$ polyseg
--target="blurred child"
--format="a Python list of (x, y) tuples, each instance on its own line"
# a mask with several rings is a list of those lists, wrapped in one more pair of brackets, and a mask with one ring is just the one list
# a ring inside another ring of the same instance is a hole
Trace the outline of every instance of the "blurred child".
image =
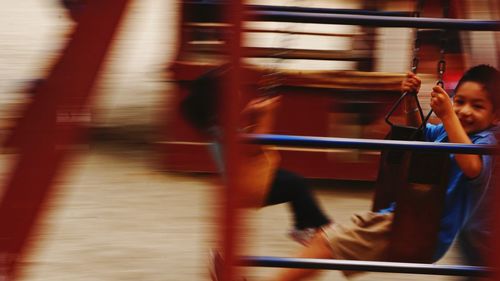
[[(244, 173), (239, 176), (240, 183), (243, 185), (240, 206), (251, 208), (258, 208), (283, 203), (290, 203), (294, 218), (294, 227), (289, 233), (290, 237), (305, 246), (321, 227), (328, 225), (331, 221), (321, 209), (311, 190), (302, 177), (294, 173), (279, 168), (279, 154), (275, 151), (266, 149), (266, 147), (257, 145), (244, 145), (244, 149), (241, 153)], [(181, 104), (181, 110), (186, 120), (212, 141), (212, 153), (221, 173), (224, 177), (223, 164), (223, 147), (221, 143), (222, 131), (218, 114), (221, 102), (222, 83), (227, 72), (226, 66), (206, 72), (193, 82), (190, 93)], [(274, 123), (274, 113), (280, 102), (280, 96), (252, 99), (244, 108), (241, 115), (242, 122), (241, 129), (247, 133), (255, 133), (259, 134), (268, 133), (272, 130)]]

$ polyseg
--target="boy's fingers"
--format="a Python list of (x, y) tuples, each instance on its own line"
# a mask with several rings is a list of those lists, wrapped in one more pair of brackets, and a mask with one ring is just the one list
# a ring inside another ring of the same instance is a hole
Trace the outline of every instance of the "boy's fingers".
[(433, 92), (441, 93), (447, 95), (448, 95), (446, 91), (440, 86), (437, 86), (437, 85), (433, 87)]
[(433, 91), (431, 94), (431, 97), (435, 99), (443, 98), (443, 96), (444, 98), (443, 93)]
[(411, 72), (408, 72), (406, 78), (406, 80), (410, 80), (415, 82), (416, 83), (421, 83), (421, 81), (419, 77), (415, 74)]

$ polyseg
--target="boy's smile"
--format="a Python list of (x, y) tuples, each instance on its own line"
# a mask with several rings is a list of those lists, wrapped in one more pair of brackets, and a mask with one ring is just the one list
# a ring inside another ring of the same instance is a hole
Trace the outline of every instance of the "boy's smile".
[(460, 85), (453, 99), (453, 108), (467, 134), (474, 133), (485, 130), (496, 122), (496, 117), (493, 105), (488, 93), (480, 83), (468, 81)]

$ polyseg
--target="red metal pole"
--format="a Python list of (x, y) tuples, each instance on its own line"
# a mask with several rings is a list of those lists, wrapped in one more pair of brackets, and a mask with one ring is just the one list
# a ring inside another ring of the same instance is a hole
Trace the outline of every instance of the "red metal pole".
[[(493, 247), (492, 256), (488, 258), (490, 258), (490, 264), (494, 269), (494, 274), (492, 279), (496, 281), (500, 281), (500, 218), (500, 179), (500, 161), (496, 160), (495, 163), (494, 177), (495, 181), (494, 192), (493, 208), (493, 213), (487, 215), (493, 216), (493, 232), (490, 238)], [(500, 140), (500, 135), (497, 135), (497, 139)], [(498, 158), (498, 154), (496, 157)]]
[(235, 280), (236, 276), (236, 267), (233, 266), (238, 252), (238, 240), (241, 223), (240, 218), (240, 213), (241, 209), (238, 205), (238, 195), (240, 187), (237, 176), (241, 168), (240, 157), (239, 153), (241, 150), (238, 140), (238, 122), (241, 109), (239, 95), (240, 97), (241, 73), (240, 69), (241, 49), (241, 26), (243, 10), (243, 5), (241, 0), (228, 1), (226, 9), (227, 21), (233, 26), (226, 35), (227, 42), (229, 47), (228, 52), (228, 58), (231, 66), (229, 72), (223, 99), (223, 119), (225, 155), (225, 169), (227, 173), (227, 179), (225, 191), (225, 202), (223, 212), (222, 244), (225, 261), (222, 280), (227, 281)]
[(42, 85), (35, 90), (33, 100), (18, 123), (5, 145), (14, 147), (18, 150), (19, 158), (3, 188), (3, 195), (0, 205), (0, 276), (8, 280), (15, 280), (19, 272), (19, 260), (26, 252), (29, 235), (33, 232), (37, 220), (43, 211), (44, 204), (50, 196), (54, 180), (61, 170), (70, 148), (75, 142), (80, 133), (83, 110), (91, 97), (92, 88), (129, 0), (89, 0), (86, 5), (85, 10), (68, 45)]

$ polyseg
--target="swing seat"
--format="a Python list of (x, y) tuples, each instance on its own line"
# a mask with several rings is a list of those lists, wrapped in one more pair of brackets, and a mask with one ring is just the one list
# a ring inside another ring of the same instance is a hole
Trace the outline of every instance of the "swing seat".
[[(428, 263), (433, 262), (434, 255), (448, 180), (449, 162), (449, 153), (422, 152), (416, 151), (382, 151), (379, 173), (375, 188), (372, 210), (376, 211), (389, 206), (392, 202), (396, 202), (394, 221), (392, 227), (389, 255), (389, 261)], [(397, 125), (392, 125), (386, 139), (397, 140), (423, 140), (423, 131), (419, 128)]]

